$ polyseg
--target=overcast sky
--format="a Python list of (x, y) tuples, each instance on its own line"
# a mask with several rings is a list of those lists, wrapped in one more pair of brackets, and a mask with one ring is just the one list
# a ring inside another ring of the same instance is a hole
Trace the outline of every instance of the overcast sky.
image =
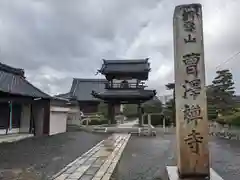
[(234, 76), (236, 83), (236, 89), (240, 94), (240, 55), (227, 63), (222, 63), (228, 58), (240, 50), (240, 25), (239, 23), (240, 13), (239, 9), (240, 5), (240, 0), (204, 0), (200, 1), (178, 0), (19, 0), (0, 0), (0, 61), (15, 67), (24, 68), (28, 79), (35, 85), (50, 94), (63, 93), (69, 91), (73, 77), (80, 78), (98, 78), (95, 74), (102, 62), (102, 58), (109, 59), (118, 59), (145, 58), (149, 56), (152, 70), (150, 74), (149, 87), (157, 89), (159, 95), (168, 94), (163, 84), (173, 81), (173, 57), (172, 20), (174, 8), (177, 5), (187, 3), (199, 2), (203, 4), (205, 54), (207, 82), (210, 83), (215, 74), (216, 68), (221, 63), (220, 68), (230, 68)]

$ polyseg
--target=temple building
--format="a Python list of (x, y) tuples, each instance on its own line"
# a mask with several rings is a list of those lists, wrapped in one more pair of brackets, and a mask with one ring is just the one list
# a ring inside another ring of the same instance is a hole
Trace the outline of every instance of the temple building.
[(144, 88), (146, 88), (145, 81), (148, 80), (148, 77), (150, 69), (150, 64), (148, 59), (142, 59), (138, 60), (103, 60), (102, 68), (97, 71), (105, 76), (107, 82), (105, 84), (105, 89), (101, 91), (97, 90), (93, 90), (92, 93), (93, 97), (103, 100), (104, 102), (108, 104), (109, 123), (114, 124), (116, 123), (115, 118), (115, 106), (123, 104), (138, 104), (139, 124), (141, 127), (142, 123), (142, 118), (143, 108), (141, 108), (141, 104), (147, 101), (152, 99), (156, 94), (156, 90), (148, 90)]
[[(67, 93), (56, 95), (55, 97), (67, 99), (69, 100), (69, 105), (67, 106), (71, 109), (70, 110), (68, 114), (68, 124), (71, 125), (80, 125), (80, 121), (81, 117), (79, 117), (81, 112), (85, 115), (93, 114), (98, 112), (99, 104), (104, 101), (100, 99), (94, 97), (91, 93), (93, 90), (96, 91), (103, 91), (105, 88), (105, 83), (107, 83), (107, 79), (93, 79), (87, 78), (89, 79), (79, 78), (74, 78), (72, 82), (72, 85), (69, 92)], [(116, 104), (115, 109), (116, 113), (120, 113), (120, 107)]]
[[(64, 107), (69, 100), (52, 97), (39, 89), (33, 85), (26, 79), (24, 70), (19, 68), (15, 68), (2, 63), (0, 63), (0, 130), (0, 135), (4, 135), (13, 134), (17, 135), (24, 134), (37, 135), (35, 136), (44, 135), (50, 135), (65, 132), (66, 130), (66, 116), (68, 109)], [(3, 137), (4, 139), (7, 136), (1, 136), (0, 143)]]

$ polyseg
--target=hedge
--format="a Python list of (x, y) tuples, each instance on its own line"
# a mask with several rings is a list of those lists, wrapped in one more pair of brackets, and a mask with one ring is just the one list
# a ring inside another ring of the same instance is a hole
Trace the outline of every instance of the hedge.
[(123, 114), (128, 118), (138, 118), (139, 115), (134, 113), (132, 114)]
[(240, 126), (240, 112), (236, 112), (238, 113), (231, 114), (233, 115), (223, 116), (217, 119), (217, 122), (220, 124), (226, 124), (234, 126)]
[(234, 117), (233, 117), (231, 121), (231, 125), (238, 126), (240, 126), (240, 116), (236, 116)]
[[(91, 121), (89, 121), (88, 125), (97, 125), (108, 124), (108, 120), (106, 119), (100, 119), (102, 120), (95, 118), (97, 119), (91, 119)], [(83, 125), (86, 125), (86, 121), (83, 121)]]

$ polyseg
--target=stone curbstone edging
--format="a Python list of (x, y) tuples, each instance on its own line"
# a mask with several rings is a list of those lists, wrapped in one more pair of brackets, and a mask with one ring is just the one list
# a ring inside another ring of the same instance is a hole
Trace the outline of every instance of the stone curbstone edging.
[(210, 132), (209, 135), (212, 136), (225, 139), (236, 140), (240, 140), (240, 135), (235, 133), (227, 132)]

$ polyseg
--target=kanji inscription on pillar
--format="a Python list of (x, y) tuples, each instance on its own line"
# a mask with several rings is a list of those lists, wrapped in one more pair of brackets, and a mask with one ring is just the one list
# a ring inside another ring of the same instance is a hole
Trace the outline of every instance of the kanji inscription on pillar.
[(184, 139), (184, 140), (187, 144), (191, 150), (192, 153), (199, 154), (199, 147), (202, 142), (203, 137), (201, 135), (198, 131), (197, 133), (196, 130), (191, 130), (193, 131), (189, 134), (188, 134), (187, 138)]
[(181, 5), (176, 7), (175, 9), (173, 21), (174, 31), (174, 50), (175, 72), (176, 117), (177, 131), (177, 145), (178, 149), (177, 152), (179, 173), (180, 177), (188, 176), (192, 177), (199, 176), (209, 176), (209, 160), (208, 137), (208, 131), (207, 108), (206, 99), (205, 76), (204, 51), (203, 44), (202, 13), (202, 8), (200, 4), (191, 4), (187, 5)]
[(191, 105), (191, 106), (187, 104), (185, 104), (184, 107), (184, 121), (187, 123), (194, 123), (195, 127), (196, 126), (198, 125), (198, 121), (202, 120), (203, 118), (201, 113), (201, 109), (199, 105)]
[(183, 97), (185, 99), (189, 99), (187, 98), (192, 97), (195, 101), (197, 97), (201, 92), (201, 79), (194, 79), (192, 80), (185, 80), (182, 86), (184, 88)]

